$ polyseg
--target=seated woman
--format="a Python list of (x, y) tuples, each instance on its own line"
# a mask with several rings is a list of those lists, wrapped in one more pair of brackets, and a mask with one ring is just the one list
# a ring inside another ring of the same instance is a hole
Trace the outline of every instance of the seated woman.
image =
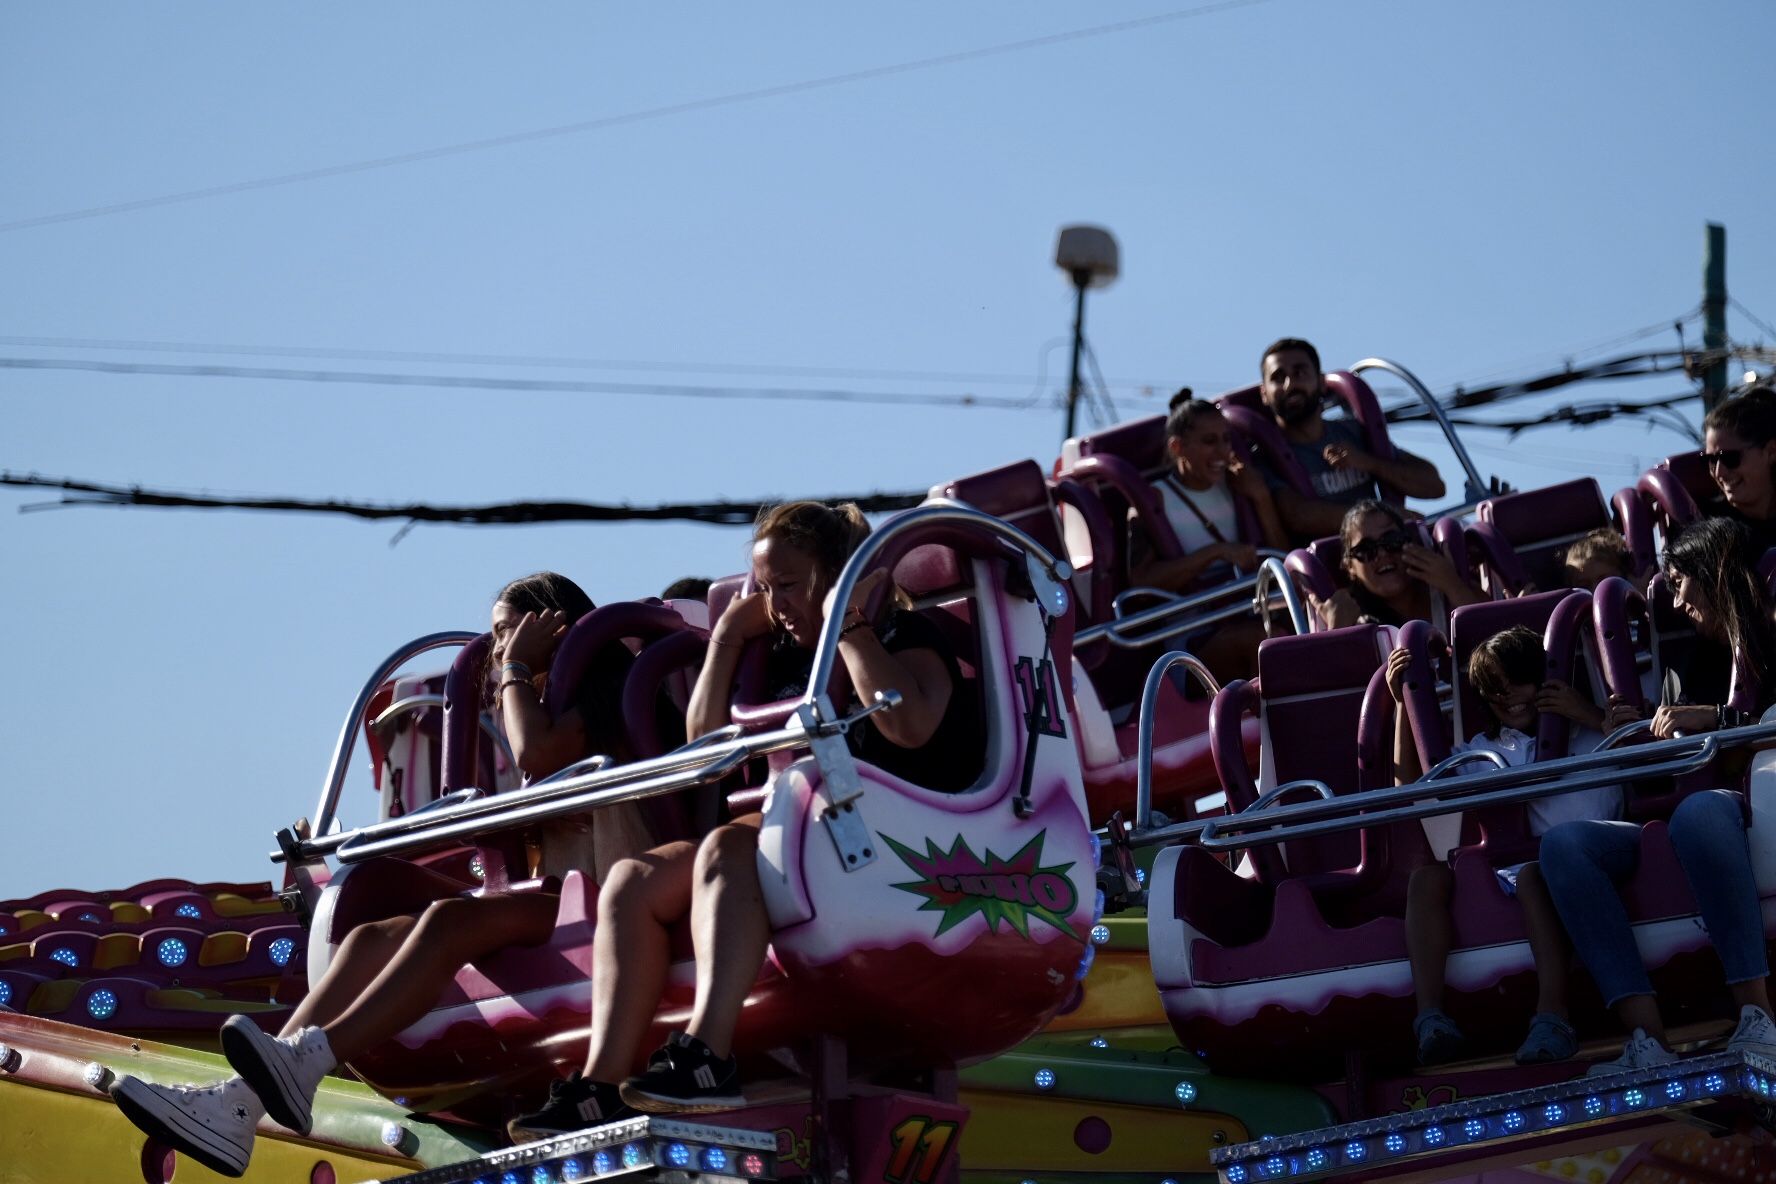
[[(1157, 558), (1133, 511), (1130, 516), (1131, 579), (1134, 584), (1180, 593), (1230, 578), (1238, 571), (1251, 572), (1258, 566), (1254, 542), (1242, 539), (1237, 499), (1248, 501), (1256, 514), (1262, 545), (1285, 550), (1289, 544), (1268, 486), (1254, 466), (1241, 464), (1234, 451), (1231, 428), (1215, 404), (1192, 398), (1188, 388), (1173, 398), (1165, 427), (1167, 455), (1173, 467), (1154, 485), (1184, 554), (1174, 558)], [(1249, 677), (1256, 672), (1256, 650), (1265, 633), (1259, 621), (1224, 623), (1199, 643), (1192, 639), (1192, 647), (1221, 678)]]
[[(700, 844), (674, 842), (618, 865), (601, 894), (593, 949), (591, 1043), (584, 1070), (553, 1086), (546, 1106), (509, 1124), (514, 1139), (539, 1139), (627, 1116), (635, 1110), (662, 1113), (730, 1109), (744, 1104), (731, 1045), (740, 1012), (766, 955), (770, 931), (757, 876), (759, 814), (754, 812), (714, 831)], [(854, 725), (846, 737), (857, 757), (927, 788), (958, 793), (975, 783), (985, 760), (978, 705), (966, 692), (956, 657), (939, 631), (918, 614), (894, 608), (872, 618), (863, 607), (887, 575), (879, 571), (862, 581), (843, 614), (835, 679), (848, 678), (851, 692), (831, 687), (834, 703), (897, 689), (902, 704)], [(697, 736), (726, 724), (740, 656), (749, 641), (769, 637), (768, 683), (776, 699), (805, 693), (815, 646), (829, 611), (824, 599), (868, 527), (856, 505), (782, 504), (762, 515), (755, 529), (751, 563), (756, 592), (733, 601), (717, 622), (690, 705), (687, 731)], [(691, 1024), (648, 1059), (646, 1072), (630, 1077), (667, 979), (670, 927), (688, 917), (697, 968)]]
[(1399, 626), (1410, 620), (1434, 620), (1434, 591), (1443, 593), (1448, 610), (1487, 599), (1483, 593), (1466, 580), (1440, 551), (1422, 545), (1398, 508), (1379, 500), (1367, 499), (1352, 505), (1343, 518), (1340, 534), (1343, 545), (1342, 565), (1350, 583), (1325, 600), (1309, 594), (1310, 605), (1329, 630), (1364, 623)]
[[(1661, 739), (1750, 722), (1755, 718), (1726, 706), (1735, 662), (1761, 679), (1757, 708), (1761, 713), (1775, 697), (1769, 672), (1776, 669), (1776, 633), (1764, 589), (1751, 564), (1749, 537), (1743, 525), (1722, 518), (1692, 523), (1667, 549), (1663, 558), (1677, 606), (1696, 623), (1699, 639), (1684, 669), (1668, 671), (1660, 705), (1652, 717), (1652, 733)], [(1640, 849), (1639, 827), (1631, 822), (1567, 821), (1545, 833), (1540, 849), (1541, 871), (1568, 933), (1605, 1000), (1631, 1034), (1620, 1057), (1592, 1067), (1592, 1075), (1646, 1068), (1675, 1060), (1618, 889), (1637, 870)], [(1751, 862), (1741, 795), (1728, 788), (1695, 792), (1679, 803), (1668, 824), (1669, 836), (1700, 909), (1706, 931), (1722, 963), (1740, 1020), (1727, 1049), (1776, 1056), (1776, 1025), (1771, 1020), (1764, 924)], [(1633, 707), (1613, 699), (1605, 727), (1611, 730), (1640, 717)]]
[[(1561, 715), (1576, 725), (1569, 748), (1573, 754), (1591, 752), (1601, 740), (1602, 710), (1566, 682), (1546, 679), (1547, 660), (1541, 635), (1526, 626), (1514, 626), (1482, 641), (1469, 656), (1468, 678), (1484, 705), (1484, 729), (1454, 750), (1496, 753), (1509, 768), (1536, 760), (1536, 727), (1540, 711)], [(1447, 961), (1453, 939), (1454, 874), (1449, 863), (1436, 861), (1414, 869), (1407, 884), (1406, 939), (1418, 1012), (1414, 1024), (1419, 1064), (1429, 1065), (1457, 1059), (1467, 1045), (1461, 1030), (1443, 1008)], [(1572, 952), (1536, 862), (1499, 869), (1499, 882), (1521, 905), (1538, 981), (1538, 1007), (1515, 1058), (1520, 1065), (1567, 1059), (1577, 1051), (1577, 1037), (1567, 1018), (1567, 972)], [(1530, 833), (1539, 836), (1566, 819), (1616, 819), (1621, 813), (1622, 789), (1613, 785), (1528, 802)], [(1408, 784), (1422, 777), (1422, 764), (1406, 710), (1396, 710), (1394, 752), (1396, 784)], [(1400, 647), (1389, 658), (1386, 683), (1397, 705), (1404, 700), (1403, 683), (1413, 654)]]
[[(221, 1046), (238, 1075), (206, 1087), (154, 1085), (126, 1075), (111, 1091), (121, 1110), (143, 1131), (222, 1174), (237, 1177), (246, 1172), (261, 1114), (303, 1135), (310, 1130), (312, 1097), (325, 1074), (406, 1028), (428, 1012), (461, 965), (508, 946), (538, 944), (552, 935), (560, 901), (551, 893), (451, 897), (431, 903), (422, 913), (366, 923), (349, 932), (323, 975), (288, 1019), (279, 1037), (266, 1036), (247, 1016), (231, 1016), (221, 1027)], [(590, 754), (588, 737), (617, 710), (630, 657), (613, 646), (587, 673), (575, 710), (552, 721), (542, 705), (542, 689), (555, 648), (570, 625), (594, 607), (585, 593), (568, 578), (545, 571), (510, 583), (493, 607), (490, 671), (499, 671), (496, 709), (519, 768), (533, 781)], [(541, 835), (546, 859), (551, 846), (579, 847), (589, 872), (656, 843), (641, 815), (632, 808), (613, 814), (601, 811), (594, 823), (570, 820), (565, 843), (554, 843), (551, 829)]]
[(1701, 456), (1726, 502), (1731, 515), (1747, 527), (1756, 556), (1776, 545), (1776, 389), (1762, 385), (1719, 404), (1704, 419), (1704, 449)]

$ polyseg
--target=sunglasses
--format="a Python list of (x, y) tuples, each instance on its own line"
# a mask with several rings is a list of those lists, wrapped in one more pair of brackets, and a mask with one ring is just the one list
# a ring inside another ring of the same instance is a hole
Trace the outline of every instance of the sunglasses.
[(1727, 470), (1733, 470), (1738, 468), (1746, 451), (1746, 448), (1730, 448), (1713, 451), (1700, 452), (1700, 458), (1707, 469), (1711, 471), (1718, 467)]
[(1390, 553), (1400, 554), (1411, 541), (1405, 532), (1397, 528), (1389, 531), (1378, 537), (1364, 539), (1348, 547), (1348, 555), (1354, 561), (1367, 563), (1373, 560), (1385, 550)]

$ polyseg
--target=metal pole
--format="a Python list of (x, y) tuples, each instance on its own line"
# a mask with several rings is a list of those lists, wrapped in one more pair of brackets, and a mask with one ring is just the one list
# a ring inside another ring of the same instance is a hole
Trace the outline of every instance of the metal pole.
[[(1704, 321), (1703, 347), (1710, 352), (1724, 350), (1728, 344), (1726, 321), (1727, 298), (1726, 277), (1726, 239), (1724, 225), (1707, 223), (1705, 236), (1703, 313)], [(1712, 410), (1724, 397), (1727, 384), (1727, 360), (1721, 356), (1702, 370), (1702, 394), (1705, 413)]]
[(1064, 436), (1063, 440), (1073, 438), (1075, 434), (1077, 405), (1081, 394), (1081, 359), (1083, 340), (1083, 322), (1086, 292), (1090, 281), (1090, 272), (1075, 271), (1071, 273), (1076, 290), (1076, 307)]

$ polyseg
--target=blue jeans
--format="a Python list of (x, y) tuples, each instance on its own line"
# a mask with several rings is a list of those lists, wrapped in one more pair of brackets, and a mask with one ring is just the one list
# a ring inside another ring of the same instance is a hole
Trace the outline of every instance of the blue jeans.
[[(1641, 828), (1634, 823), (1585, 820), (1559, 824), (1543, 836), (1540, 851), (1541, 872), (1573, 944), (1610, 1007), (1629, 996), (1653, 994), (1618, 889), (1638, 868)], [(1729, 790), (1695, 792), (1680, 803), (1669, 821), (1669, 835), (1730, 985), (1766, 977), (1768, 966), (1760, 902), (1752, 870), (1740, 798)]]

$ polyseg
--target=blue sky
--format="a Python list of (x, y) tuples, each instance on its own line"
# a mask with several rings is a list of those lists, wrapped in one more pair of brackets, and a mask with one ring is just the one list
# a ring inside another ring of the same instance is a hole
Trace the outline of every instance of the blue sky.
[[(1070, 290), (1050, 261), (1057, 226), (1097, 221), (1121, 240), (1124, 277), (1091, 300), (1087, 328), (1125, 416), (1154, 407), (1180, 382), (1207, 393), (1253, 380), (1261, 344), (1285, 332), (1314, 339), (1331, 364), (1381, 352), (1434, 385), (1539, 372), (1584, 345), (1684, 313), (1698, 303), (1704, 222), (1728, 225), (1730, 290), (1754, 313), (1776, 318), (1776, 177), (1757, 49), (1776, 38), (1776, 8), (1761, 3), (1269, 1), (1115, 34), (393, 167), (0, 233), (0, 335), (592, 359), (646, 368), (486, 366), (263, 358), (0, 343), (0, 355), (1019, 396), (1070, 320)], [(600, 601), (651, 594), (677, 575), (739, 570), (745, 532), (697, 526), (420, 527), (392, 548), (393, 526), (307, 518), (112, 510), (14, 514), (43, 495), (0, 489), (0, 612), (13, 644), (2, 690), (0, 898), (52, 888), (118, 888), (148, 876), (260, 879), (272, 830), (311, 810), (342, 715), (368, 670), (399, 641), (440, 628), (480, 627), (501, 583), (538, 567), (567, 571)], [(0, 16), (0, 224), (617, 115), (1158, 14), (1184, 5), (1006, 2), (732, 6), (599, 1), (577, 4), (6, 6)], [(1037, 406), (1017, 411), (445, 390), (0, 370), (0, 467), (177, 488), (463, 503), (533, 497), (636, 501), (914, 489), (1023, 456), (1054, 457), (1066, 351), (1055, 348)], [(1631, 424), (1526, 436), (1472, 435), (1481, 468), (1527, 486), (1590, 470), (1611, 490), (1681, 443), (1671, 431)], [(884, 370), (1028, 376), (1027, 384), (874, 378)], [(1583, 393), (1656, 395), (1684, 389), (1670, 377)], [(1404, 444), (1445, 458), (1421, 428)], [(1761, 335), (1735, 310), (1735, 337)]]

